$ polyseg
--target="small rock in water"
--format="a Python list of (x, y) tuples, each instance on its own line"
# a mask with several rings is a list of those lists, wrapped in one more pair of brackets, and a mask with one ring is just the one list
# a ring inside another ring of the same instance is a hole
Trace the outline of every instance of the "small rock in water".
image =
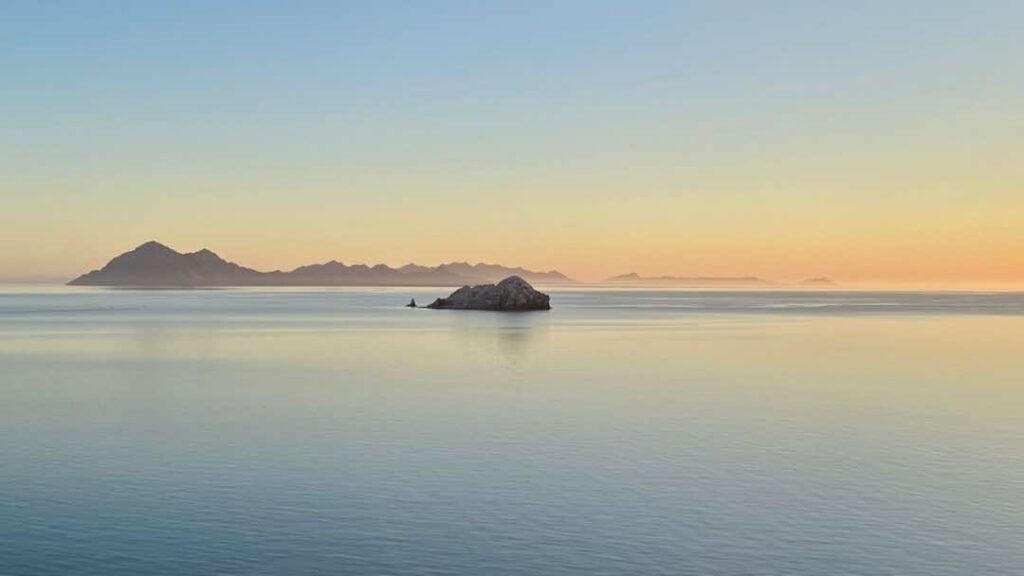
[(413, 298), (405, 307), (416, 308), (417, 306), (415, 299)]
[(511, 276), (496, 284), (491, 284), (472, 286), (463, 286), (446, 298), (439, 298), (426, 307), (435, 309), (514, 311), (550, 310), (550, 296), (536, 290), (525, 280), (517, 276)]

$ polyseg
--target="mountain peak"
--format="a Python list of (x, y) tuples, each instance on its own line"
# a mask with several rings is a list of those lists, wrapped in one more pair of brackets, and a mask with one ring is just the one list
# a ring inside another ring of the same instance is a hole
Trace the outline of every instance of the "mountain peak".
[(215, 265), (225, 263), (225, 262), (219, 255), (208, 249), (204, 248), (200, 250), (186, 255), (184, 256), (193, 258), (196, 262), (207, 265)]
[(136, 247), (132, 252), (164, 253), (172, 253), (179, 254), (176, 251), (161, 243), (154, 240), (150, 240)]
[(249, 281), (259, 273), (223, 260), (210, 250), (205, 249), (185, 255), (155, 241), (149, 241), (132, 250), (115, 257), (101, 269), (90, 272), (72, 281), (76, 285), (141, 286), (188, 286), (233, 284)]
[(275, 286), (413, 285), (452, 286), (493, 282), (510, 275), (517, 275), (528, 281), (555, 283), (569, 283), (573, 281), (556, 271), (538, 272), (489, 264), (470, 265), (464, 262), (455, 262), (434, 267), (411, 264), (396, 269), (384, 264), (369, 266), (362, 264), (347, 266), (335, 260), (326, 263), (299, 267), (289, 272), (260, 272), (225, 260), (210, 250), (204, 248), (195, 252), (180, 253), (156, 241), (149, 241), (128, 252), (115, 257), (102, 268), (83, 275), (71, 281), (72, 285), (127, 286)]

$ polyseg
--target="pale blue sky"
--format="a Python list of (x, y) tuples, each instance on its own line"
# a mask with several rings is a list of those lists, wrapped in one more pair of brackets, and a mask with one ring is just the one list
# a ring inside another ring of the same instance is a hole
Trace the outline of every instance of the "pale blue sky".
[[(1019, 154), (1024, 124), (1022, 2), (12, 2), (0, 4), (0, 165), (6, 232), (0, 232), (0, 277), (69, 275), (152, 236), (187, 249), (207, 246), (262, 267), (284, 267), (334, 256), (352, 261), (516, 260), (496, 239), (526, 230), (547, 248), (519, 263), (601, 277), (635, 263), (649, 273), (759, 273), (776, 276), (833, 273), (882, 278), (890, 268), (879, 262), (829, 270), (824, 255), (804, 254), (786, 262), (800, 243), (858, 244), (881, 231), (863, 220), (888, 213), (901, 224), (886, 233), (907, 253), (941, 249), (920, 241), (927, 234), (974, 236), (981, 225), (1008, 233), (1022, 218)], [(405, 214), (420, 209), (440, 231), (421, 231)], [(912, 220), (924, 216), (950, 219), (936, 228)], [(746, 245), (757, 248), (749, 259), (734, 255)], [(621, 235), (613, 255), (605, 235)], [(762, 248), (778, 240), (777, 258)], [(944, 276), (932, 266), (918, 275)], [(605, 249), (602, 262), (587, 255)], [(499, 219), (494, 206), (509, 207)]]

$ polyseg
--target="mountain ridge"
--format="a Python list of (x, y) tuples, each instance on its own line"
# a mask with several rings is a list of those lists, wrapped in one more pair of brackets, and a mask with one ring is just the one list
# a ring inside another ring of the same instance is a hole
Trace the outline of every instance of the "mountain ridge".
[(395, 268), (382, 264), (368, 266), (364, 264), (346, 265), (336, 260), (323, 263), (300, 266), (290, 271), (260, 271), (226, 260), (207, 248), (192, 252), (182, 253), (156, 241), (152, 240), (113, 258), (102, 268), (88, 272), (70, 281), (69, 285), (95, 286), (190, 287), (224, 286), (446, 286), (493, 282), (514, 274), (536, 283), (567, 284), (576, 282), (557, 271), (537, 272), (522, 268), (480, 263), (453, 262), (431, 267), (411, 263)]

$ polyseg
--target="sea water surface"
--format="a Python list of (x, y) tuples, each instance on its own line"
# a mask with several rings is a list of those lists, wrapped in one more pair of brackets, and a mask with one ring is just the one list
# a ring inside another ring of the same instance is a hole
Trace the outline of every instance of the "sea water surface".
[(403, 304), (448, 293), (439, 289), (337, 289), (121, 290), (8, 287), (0, 290), (0, 575), (361, 574), (434, 574), (909, 575), (1024, 574), (1024, 295), (987, 293), (773, 292), (554, 290), (551, 312), (514, 314), (406, 309)]

